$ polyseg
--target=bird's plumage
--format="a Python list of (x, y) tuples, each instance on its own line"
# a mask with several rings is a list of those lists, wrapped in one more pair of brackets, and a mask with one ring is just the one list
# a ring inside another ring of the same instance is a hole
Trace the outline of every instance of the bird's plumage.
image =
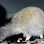
[(23, 33), (26, 38), (26, 40), (30, 39), (31, 36), (41, 36), (42, 38), (44, 26), (44, 15), (43, 10), (37, 7), (27, 7), (21, 10), (15, 14), (11, 21), (13, 22), (9, 25), (5, 26), (9, 31), (8, 32), (10, 33), (7, 35), (11, 34), (9, 35), (16, 34)]

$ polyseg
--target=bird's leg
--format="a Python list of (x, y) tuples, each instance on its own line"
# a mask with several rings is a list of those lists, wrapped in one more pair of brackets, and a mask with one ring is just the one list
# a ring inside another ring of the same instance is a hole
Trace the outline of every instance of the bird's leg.
[(40, 35), (40, 38), (43, 39), (43, 35)]
[(30, 41), (29, 40), (31, 36), (30, 35), (26, 33), (24, 36), (26, 37), (26, 41)]
[(32, 36), (28, 35), (26, 37), (26, 41), (29, 41), (30, 37)]

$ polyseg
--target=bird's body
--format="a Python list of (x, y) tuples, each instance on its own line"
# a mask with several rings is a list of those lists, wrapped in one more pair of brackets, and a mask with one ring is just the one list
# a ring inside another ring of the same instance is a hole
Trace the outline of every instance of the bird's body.
[(43, 12), (40, 8), (36, 7), (29, 7), (22, 9), (22, 10), (15, 14), (12, 20), (12, 22), (15, 27), (13, 30), (13, 34), (15, 29), (16, 33), (18, 32), (19, 33), (23, 33), (26, 38), (28, 39), (28, 36), (30, 38), (32, 36), (41, 36), (41, 38), (42, 38), (44, 26), (44, 16)]
[(40, 8), (36, 7), (27, 7), (23, 9), (15, 14), (11, 21), (12, 21), (10, 25), (5, 26), (6, 28), (4, 29), (8, 30), (7, 35), (5, 31), (5, 34), (7, 36), (15, 34), (23, 33), (26, 38), (26, 40), (29, 40), (31, 36), (41, 36), (39, 37), (43, 38), (43, 34), (44, 24), (44, 14), (42, 10)]

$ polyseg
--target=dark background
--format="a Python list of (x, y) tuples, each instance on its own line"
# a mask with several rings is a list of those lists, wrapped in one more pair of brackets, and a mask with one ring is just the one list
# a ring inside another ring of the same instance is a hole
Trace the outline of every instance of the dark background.
[(7, 11), (7, 15), (8, 17), (6, 18), (10, 18), (11, 17), (17, 12), (21, 9), (28, 6), (36, 6), (42, 8), (44, 11), (44, 0), (0, 0), (0, 4), (4, 6)]

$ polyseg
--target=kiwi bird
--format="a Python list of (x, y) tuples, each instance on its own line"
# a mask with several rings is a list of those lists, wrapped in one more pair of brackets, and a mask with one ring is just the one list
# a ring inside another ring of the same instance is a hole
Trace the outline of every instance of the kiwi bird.
[(29, 40), (31, 36), (40, 36), (41, 40), (43, 38), (43, 34), (44, 24), (44, 13), (42, 9), (38, 7), (27, 7), (17, 12), (13, 17), (10, 24), (5, 26), (7, 28), (4, 28), (8, 30), (8, 33), (6, 35), (9, 33), (9, 35), (22, 33), (25, 34), (22, 36), (26, 37), (26, 40)]

